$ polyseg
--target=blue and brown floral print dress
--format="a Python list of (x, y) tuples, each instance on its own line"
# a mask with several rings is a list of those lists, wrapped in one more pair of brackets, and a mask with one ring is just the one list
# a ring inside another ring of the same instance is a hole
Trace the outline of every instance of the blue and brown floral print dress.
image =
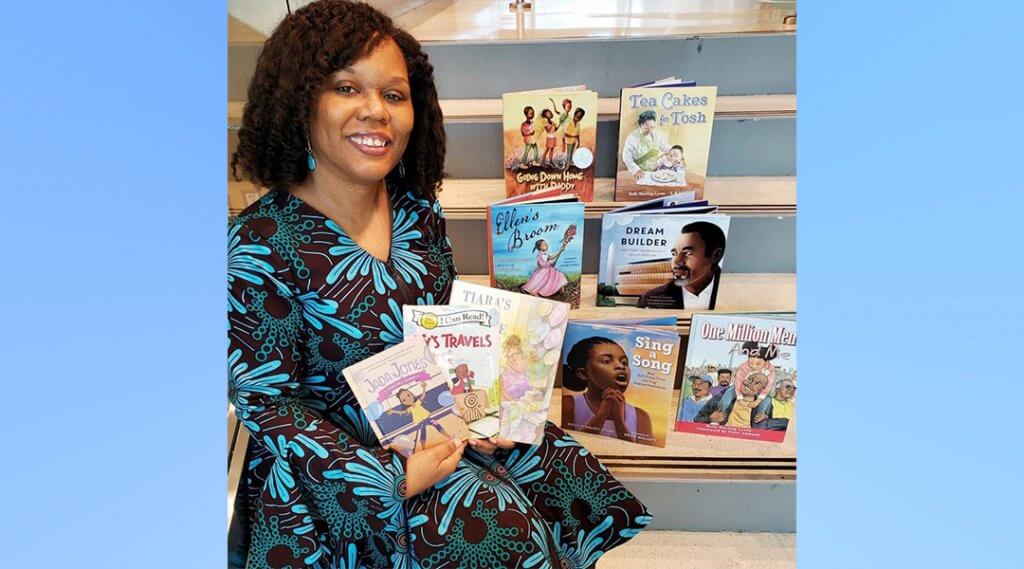
[(602, 553), (634, 536), (652, 520), (645, 507), (611, 475), (598, 460), (563, 431), (549, 423), (542, 444), (498, 451), (492, 458), (469, 449), (454, 474), (416, 497), (406, 497), (403, 463), (393, 452), (381, 448), (340, 371), (402, 340), (402, 304), (447, 304), (455, 271), (440, 203), (392, 188), (393, 225), (390, 258), (383, 263), (356, 244), (341, 227), (286, 191), (272, 191), (231, 222), (228, 235), (229, 398), (251, 437), (237, 507), (245, 529), (248, 568), (289, 567), (503, 568), (592, 567)]

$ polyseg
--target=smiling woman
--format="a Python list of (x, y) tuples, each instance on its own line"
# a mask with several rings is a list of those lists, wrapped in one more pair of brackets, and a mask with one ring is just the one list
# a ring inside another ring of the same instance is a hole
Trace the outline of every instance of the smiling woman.
[[(436, 194), (443, 174), (445, 138), (431, 67), (418, 42), (368, 5), (340, 0), (321, 0), (296, 11), (279, 25), (260, 56), (243, 116), (233, 168), (272, 191), (240, 213), (229, 227), (229, 396), (240, 421), (251, 433), (237, 505), (244, 542), (238, 556), (249, 567), (588, 567), (605, 551), (631, 538), (652, 520), (647, 511), (591, 454), (550, 422), (540, 445), (527, 446), (496, 438), (454, 442), (417, 451), (406, 460), (380, 445), (340, 371), (401, 341), (403, 304), (447, 304), (455, 272), (445, 222)], [(421, 412), (411, 391), (403, 395), (413, 416)]]

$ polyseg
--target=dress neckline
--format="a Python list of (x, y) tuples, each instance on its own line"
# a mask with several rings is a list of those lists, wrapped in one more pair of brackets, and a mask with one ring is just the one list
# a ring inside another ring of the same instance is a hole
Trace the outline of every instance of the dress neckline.
[(388, 194), (389, 214), (389, 242), (387, 258), (383, 260), (370, 252), (344, 229), (342, 225), (322, 212), (317, 208), (288, 190), (283, 190), (291, 199), (297, 201), (300, 206), (305, 208), (317, 216), (330, 223), (336, 231), (348, 238), (359, 250), (375, 260), (388, 266), (393, 258), (393, 249), (395, 240), (396, 214), (396, 194), (390, 184), (384, 180), (385, 190)]

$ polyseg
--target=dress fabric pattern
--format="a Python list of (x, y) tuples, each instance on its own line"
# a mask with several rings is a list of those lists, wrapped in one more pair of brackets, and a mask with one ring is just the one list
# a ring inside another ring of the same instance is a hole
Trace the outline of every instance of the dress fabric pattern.
[(485, 455), (469, 449), (453, 474), (418, 496), (406, 497), (404, 463), (397, 454), (381, 448), (340, 370), (402, 340), (401, 311), (402, 304), (447, 304), (455, 271), (443, 213), (437, 200), (421, 199), (406, 191), (389, 189), (393, 214), (391, 251), (386, 263), (372, 256), (317, 210), (285, 191), (273, 190), (233, 219), (228, 234), (229, 397), (237, 415), (251, 435), (236, 507), (243, 524), (247, 568), (387, 568), (590, 568), (604, 552), (636, 535), (652, 519), (645, 507), (613, 478), (597, 459), (556, 426), (548, 422), (543, 443)]

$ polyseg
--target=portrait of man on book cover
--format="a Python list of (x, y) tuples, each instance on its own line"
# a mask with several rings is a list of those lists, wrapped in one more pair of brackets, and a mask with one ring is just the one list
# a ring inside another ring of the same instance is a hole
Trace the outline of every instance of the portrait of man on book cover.
[(721, 276), (720, 264), (724, 256), (726, 245), (726, 234), (718, 225), (705, 221), (697, 221), (684, 226), (674, 242), (671, 251), (671, 279), (664, 284), (642, 293), (636, 306), (646, 308), (672, 308), (693, 310), (702, 309), (711, 310), (715, 308)]

